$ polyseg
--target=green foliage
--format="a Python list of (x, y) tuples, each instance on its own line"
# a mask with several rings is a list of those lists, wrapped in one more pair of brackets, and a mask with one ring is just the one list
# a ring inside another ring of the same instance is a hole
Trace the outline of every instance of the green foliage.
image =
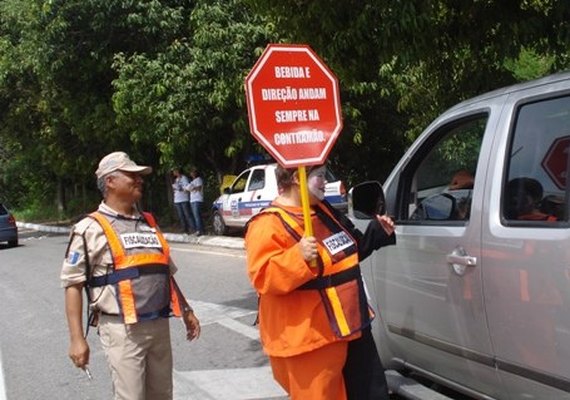
[(65, 218), (61, 218), (60, 213), (54, 204), (46, 204), (45, 201), (35, 200), (27, 205), (25, 209), (20, 209), (12, 210), (17, 221), (24, 222), (42, 223), (43, 222), (48, 223), (53, 223), (55, 217), (55, 220), (60, 221)]
[(497, 0), (415, 0), (396, 2), (389, 0), (225, 0), (0, 0), (0, 195), (19, 209), (40, 210), (40, 204), (57, 205), (58, 213), (74, 214), (84, 207), (92, 207), (98, 195), (94, 187), (93, 171), (99, 158), (110, 151), (126, 150), (136, 161), (152, 165), (159, 172), (149, 177), (144, 202), (150, 208), (171, 217), (165, 174), (171, 166), (193, 164), (215, 177), (242, 169), (244, 156), (261, 150), (249, 133), (243, 87), (244, 78), (269, 42), (308, 43), (339, 77), (345, 127), (330, 157), (334, 171), (350, 185), (364, 179), (384, 179), (407, 145), (443, 110), (465, 98), (518, 81), (530, 79), (570, 67), (570, 2), (547, 0), (524, 0), (516, 3)]
[(546, 75), (551, 71), (555, 60), (555, 56), (544, 55), (540, 55), (534, 50), (523, 48), (516, 59), (506, 59), (504, 65), (507, 70), (511, 71), (514, 77), (518, 80), (523, 81), (535, 79)]
[[(397, 2), (389, 0), (348, 1), (249, 0), (256, 10), (272, 17), (282, 31), (288, 32), (289, 41), (308, 43), (326, 60), (340, 79), (343, 89), (343, 105), (346, 114), (344, 135), (351, 138), (343, 144), (352, 147), (362, 161), (389, 159), (387, 164), (370, 163), (378, 176), (385, 176), (388, 166), (394, 159), (393, 152), (416, 138), (435, 116), (459, 101), (501, 86), (547, 74), (570, 66), (567, 50), (570, 43), (570, 3), (545, 0), (517, 2), (466, 0), (457, 1), (439, 0), (416, 0)], [(381, 141), (366, 136), (371, 134), (382, 132)], [(348, 147), (343, 147), (343, 154), (332, 154), (342, 159)], [(354, 160), (347, 161), (354, 168), (358, 168)], [(368, 143), (367, 148), (358, 147), (359, 143)]]
[[(93, 182), (93, 172), (99, 157), (117, 148), (128, 150), (135, 155), (141, 152), (129, 142), (129, 137), (118, 129), (111, 103), (112, 81), (116, 76), (111, 66), (115, 54), (120, 51), (130, 54), (136, 52), (152, 52), (178, 34), (180, 25), (186, 18), (184, 4), (180, 2), (137, 1), (43, 1), (5, 0), (0, 5), (1, 46), (4, 51), (0, 57), (0, 101), (2, 105), (0, 131), (5, 147), (1, 163), (21, 166), (14, 175), (0, 173), (0, 181), (6, 182), (11, 190), (14, 181), (23, 193), (18, 196), (19, 201), (31, 204), (39, 187), (46, 189), (41, 198), (49, 197), (48, 204), (57, 198), (59, 208), (67, 208), (66, 199), (74, 195), (68, 188), (77, 182), (88, 183)], [(47, 187), (39, 186), (25, 176), (35, 175), (49, 183)], [(144, 156), (153, 159), (152, 154)]]
[(113, 102), (120, 126), (131, 132), (133, 141), (157, 146), (161, 156), (161, 164), (167, 168), (171, 166), (192, 163), (208, 167), (220, 172), (231, 169), (228, 157), (234, 157), (246, 151), (252, 145), (247, 127), (243, 85), (244, 78), (255, 62), (260, 49), (274, 38), (272, 26), (249, 12), (241, 0), (228, 1), (198, 1), (189, 18), (187, 30), (192, 33), (189, 37), (173, 41), (161, 52), (155, 55), (137, 54), (129, 57), (119, 54), (115, 59), (114, 67), (120, 74), (114, 82), (115, 91)]

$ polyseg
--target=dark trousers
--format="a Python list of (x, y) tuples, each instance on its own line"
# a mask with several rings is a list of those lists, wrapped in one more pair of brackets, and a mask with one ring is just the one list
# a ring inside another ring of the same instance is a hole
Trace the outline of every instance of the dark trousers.
[(388, 389), (384, 371), (370, 328), (366, 328), (362, 333), (361, 338), (349, 342), (347, 358), (343, 372), (348, 400), (389, 400)]
[(190, 203), (187, 201), (183, 202), (175, 203), (174, 202), (176, 209), (181, 226), (185, 233), (191, 233), (195, 228), (193, 220), (192, 212), (190, 207)]
[(196, 201), (190, 203), (193, 217), (194, 226), (196, 230), (200, 233), (204, 233), (204, 228), (201, 216), (201, 212), (202, 202)]

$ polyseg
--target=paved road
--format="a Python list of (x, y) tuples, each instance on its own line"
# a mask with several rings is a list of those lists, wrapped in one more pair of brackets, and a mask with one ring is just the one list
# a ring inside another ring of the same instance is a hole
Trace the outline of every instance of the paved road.
[[(4, 271), (0, 286), (0, 391), (0, 400), (55, 399), (111, 399), (111, 388), (106, 364), (95, 331), (90, 332), (91, 357), (90, 368), (94, 377), (92, 382), (79, 370), (73, 367), (66, 355), (68, 342), (63, 305), (63, 293), (59, 285), (58, 275), (67, 240), (65, 235), (27, 231), (22, 228), (20, 246), (14, 248), (0, 247), (0, 269)], [(179, 320), (171, 320), (175, 370), (174, 379), (176, 400), (186, 399), (207, 400), (285, 399), (284, 393), (274, 382), (259, 342), (257, 329), (251, 325), (255, 318), (257, 300), (246, 278), (243, 250), (198, 246), (185, 243), (173, 243), (173, 258), (179, 267), (178, 280), (202, 322), (203, 334), (197, 342), (188, 343), (184, 338), (183, 328)]]
[[(174, 258), (179, 268), (177, 278), (199, 317), (203, 328), (202, 338), (190, 344), (184, 340), (184, 333), (179, 321), (171, 320), (174, 357), (174, 400), (191, 399), (206, 400), (285, 400), (285, 393), (273, 381), (267, 359), (261, 349), (257, 328), (252, 325), (256, 315), (257, 299), (246, 278), (243, 240), (238, 237), (190, 237), (169, 234)], [(111, 399), (111, 388), (108, 370), (95, 331), (91, 332), (88, 339), (91, 347), (90, 368), (94, 377), (91, 381), (67, 359), (67, 331), (63, 309), (63, 293), (59, 285), (58, 274), (67, 241), (66, 230), (59, 228), (48, 232), (36, 230), (38, 226), (19, 226), (20, 246), (14, 249), (0, 244), (0, 270), (5, 271), (0, 282), (0, 388), (0, 400), (55, 399)], [(394, 395), (392, 399), (401, 399)]]

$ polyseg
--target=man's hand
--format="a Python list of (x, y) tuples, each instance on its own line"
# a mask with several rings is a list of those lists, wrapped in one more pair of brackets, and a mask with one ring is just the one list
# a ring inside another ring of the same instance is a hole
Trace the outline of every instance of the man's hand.
[(317, 241), (315, 237), (311, 236), (301, 238), (299, 244), (302, 255), (305, 261), (310, 262), (316, 259), (318, 254), (317, 249)]
[(65, 301), (66, 315), (68, 322), (70, 337), (70, 344), (68, 354), (73, 363), (79, 368), (85, 369), (86, 366), (89, 362), (89, 347), (83, 334), (82, 325), (82, 293), (83, 283), (68, 286), (65, 290)]
[(376, 218), (388, 236), (391, 236), (394, 232), (395, 231), (394, 222), (389, 216), (385, 215), (379, 216), (381, 215), (376, 215)]
[(201, 329), (199, 321), (192, 311), (187, 311), (182, 313), (182, 318), (186, 327), (187, 335), (187, 340), (191, 341), (195, 339), (199, 338)]
[(83, 369), (86, 367), (89, 362), (90, 349), (86, 341), (83, 337), (79, 337), (79, 338), (71, 340), (69, 348), (69, 356), (72, 361), (76, 367)]

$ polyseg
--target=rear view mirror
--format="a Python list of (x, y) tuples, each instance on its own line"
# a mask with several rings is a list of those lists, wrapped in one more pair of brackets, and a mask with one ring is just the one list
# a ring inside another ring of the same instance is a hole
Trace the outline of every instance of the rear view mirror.
[(368, 181), (357, 185), (352, 188), (349, 194), (350, 212), (355, 218), (362, 219), (368, 219), (373, 218), (375, 214), (385, 215), (385, 195), (381, 184), (376, 181)]

